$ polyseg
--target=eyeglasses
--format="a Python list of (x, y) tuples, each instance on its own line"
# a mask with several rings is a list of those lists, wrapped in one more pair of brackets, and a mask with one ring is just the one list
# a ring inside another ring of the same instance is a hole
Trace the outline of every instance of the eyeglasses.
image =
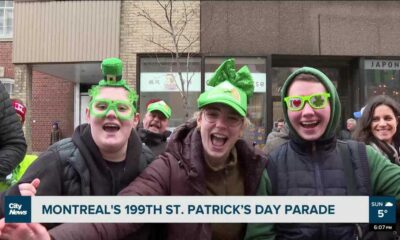
[(157, 118), (161, 121), (167, 120), (167, 119), (164, 114), (161, 111), (155, 110), (148, 113), (148, 115), (153, 119)]
[(132, 119), (133, 115), (135, 114), (135, 110), (134, 109), (133, 104), (128, 101), (124, 100), (120, 100), (100, 99), (92, 99), (92, 100), (89, 105), (89, 109), (91, 114), (98, 118), (103, 118), (107, 115), (110, 110), (113, 110), (117, 117), (119, 119), (123, 121)]
[(218, 119), (224, 118), (223, 119), (224, 122), (227, 126), (232, 127), (236, 127), (240, 125), (244, 120), (244, 118), (238, 115), (232, 114), (227, 114), (227, 116), (223, 116), (226, 114), (223, 114), (220, 110), (214, 109), (206, 109), (202, 112), (204, 113), (205, 120), (210, 123), (216, 123)]
[(306, 96), (289, 96), (284, 98), (285, 103), (286, 101), (287, 108), (291, 111), (299, 111), (303, 109), (305, 105), (306, 102), (308, 102), (310, 106), (314, 109), (322, 109), (326, 107), (328, 105), (329, 101), (330, 94), (325, 92), (326, 93), (319, 93)]

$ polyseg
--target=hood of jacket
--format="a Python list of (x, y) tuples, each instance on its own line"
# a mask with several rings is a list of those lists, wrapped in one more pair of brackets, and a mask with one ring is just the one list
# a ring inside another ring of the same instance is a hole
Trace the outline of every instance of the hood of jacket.
[(139, 173), (139, 163), (142, 150), (142, 144), (138, 136), (133, 130), (128, 140), (128, 145), (125, 163), (124, 171), (119, 180), (114, 179), (114, 177), (110, 169), (107, 165), (92, 137), (91, 129), (89, 124), (82, 124), (77, 127), (73, 133), (72, 140), (78, 148), (84, 159), (90, 173), (90, 182), (91, 190), (93, 195), (115, 195), (137, 177)]
[(281, 90), (281, 101), (283, 108), (284, 115), (285, 121), (289, 128), (291, 138), (292, 138), (299, 142), (307, 142), (300, 137), (293, 127), (289, 120), (287, 112), (287, 108), (284, 98), (288, 95), (288, 90), (296, 76), (300, 74), (307, 74), (314, 75), (323, 84), (326, 89), (330, 94), (329, 100), (331, 108), (331, 113), (328, 125), (324, 133), (317, 141), (323, 141), (334, 138), (339, 122), (341, 110), (340, 100), (336, 89), (332, 82), (325, 74), (318, 70), (314, 68), (308, 67), (302, 67), (291, 74), (284, 83)]

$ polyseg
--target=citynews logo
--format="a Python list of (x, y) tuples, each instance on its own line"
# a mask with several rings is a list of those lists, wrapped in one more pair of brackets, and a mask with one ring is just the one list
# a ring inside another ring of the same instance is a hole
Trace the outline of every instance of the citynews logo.
[(5, 199), (5, 222), (8, 223), (27, 223), (31, 222), (31, 197), (23, 196), (6, 196)]

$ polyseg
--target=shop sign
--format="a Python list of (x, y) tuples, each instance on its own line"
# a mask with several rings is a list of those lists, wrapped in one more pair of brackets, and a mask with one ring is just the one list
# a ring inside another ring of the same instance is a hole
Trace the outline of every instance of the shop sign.
[(390, 60), (372, 59), (367, 59), (369, 60), (365, 60), (365, 64), (364, 65), (365, 69), (382, 70), (400, 70), (400, 60)]
[[(148, 73), (141, 73), (140, 80), (140, 92), (180, 92), (182, 88), (182, 85), (179, 79), (178, 73), (174, 73), (170, 72), (166, 73), (154, 72)], [(184, 80), (184, 86), (186, 86), (189, 78), (190, 83), (188, 88), (189, 92), (201, 92), (201, 74), (198, 72), (195, 73), (183, 73), (184, 77), (183, 82)]]
[(5, 73), (5, 67), (1, 66), (0, 67), (0, 77), (4, 77)]
[[(169, 72), (168, 73), (153, 72), (149, 73), (141, 73), (140, 80), (140, 92), (178, 92), (182, 89), (178, 74)], [(183, 74), (185, 78), (183, 83), (186, 85), (188, 79), (190, 79), (189, 92), (201, 92), (201, 74), (198, 72), (195, 73)], [(266, 73), (253, 73), (252, 76), (254, 81), (255, 93), (266, 93)], [(207, 72), (205, 75), (206, 82), (214, 73)], [(205, 90), (209, 90), (211, 88), (205, 83)]]

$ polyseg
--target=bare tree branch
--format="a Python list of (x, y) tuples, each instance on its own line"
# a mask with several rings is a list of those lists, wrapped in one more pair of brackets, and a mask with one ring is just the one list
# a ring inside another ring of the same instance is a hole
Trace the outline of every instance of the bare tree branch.
[(162, 30), (171, 35), (172, 34), (174, 34), (171, 31), (164, 27), (153, 18), (148, 11), (144, 9), (139, 7), (136, 4), (135, 8), (139, 9), (139, 13), (138, 11), (137, 16), (142, 17), (146, 19), (151, 23), (154, 24)]
[[(192, 47), (200, 40), (200, 34), (193, 36), (187, 32), (187, 28), (196, 15), (196, 10), (187, 5), (184, 1), (179, 3), (181, 4), (179, 10), (175, 7), (174, 0), (157, 0), (157, 5), (162, 9), (163, 17), (162, 19), (153, 15), (153, 12), (146, 9), (135, 4), (135, 7), (138, 9), (137, 16), (144, 18), (150, 23), (151, 29), (151, 36), (146, 40), (150, 43), (159, 47), (170, 54), (172, 62), (170, 69), (171, 74), (175, 75), (176, 72), (178, 76), (177, 80), (174, 78), (175, 85), (178, 90), (183, 102), (183, 105), (186, 112), (185, 117), (188, 117), (188, 104), (189, 88), (196, 73), (191, 68), (192, 64), (191, 60), (192, 56), (190, 52)], [(160, 42), (153, 37), (156, 35), (154, 27), (155, 27), (168, 35), (169, 44), (164, 43), (165, 38)], [(187, 54), (182, 59), (183, 54)], [(157, 61), (160, 63), (157, 56)]]
[(171, 53), (174, 51), (166, 47), (162, 44), (153, 40), (154, 39), (146, 39), (147, 41), (153, 44), (158, 46), (164, 50), (168, 52), (172, 52)]

